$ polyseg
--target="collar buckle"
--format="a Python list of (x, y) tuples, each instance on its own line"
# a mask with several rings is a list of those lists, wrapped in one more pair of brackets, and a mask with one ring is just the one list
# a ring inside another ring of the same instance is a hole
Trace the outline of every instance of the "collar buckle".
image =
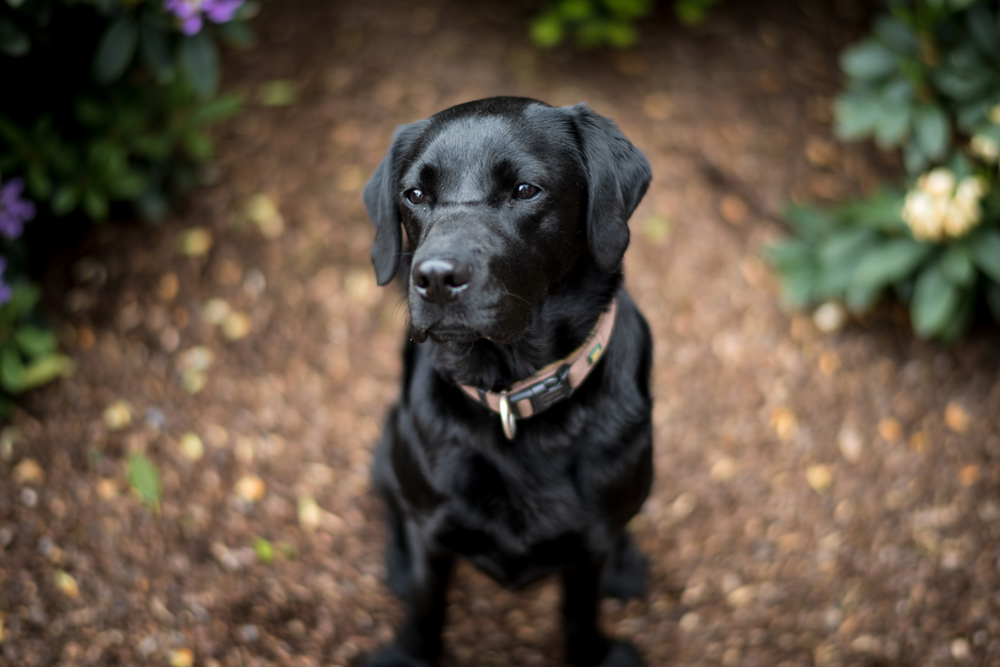
[(574, 392), (569, 380), (570, 364), (563, 364), (554, 375), (519, 391), (509, 396), (509, 400), (515, 404), (526, 399), (530, 400), (534, 414), (540, 412), (557, 402), (569, 396)]

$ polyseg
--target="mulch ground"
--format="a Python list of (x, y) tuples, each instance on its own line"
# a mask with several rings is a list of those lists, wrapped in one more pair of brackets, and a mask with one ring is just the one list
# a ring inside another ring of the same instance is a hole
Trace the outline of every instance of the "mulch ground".
[[(830, 104), (840, 86), (836, 54), (867, 29), (864, 2), (724, 2), (701, 28), (680, 27), (664, 7), (642, 27), (642, 46), (623, 52), (536, 51), (525, 35), (532, 9), (496, 2), (374, 0), (363, 3), (288, 0), (266, 4), (257, 20), (258, 48), (226, 57), (225, 84), (250, 98), (248, 111), (219, 130), (219, 156), (185, 209), (156, 228), (122, 223), (99, 227), (45, 272), (45, 296), (76, 374), (29, 396), (0, 439), (0, 664), (34, 665), (346, 665), (389, 638), (402, 610), (382, 583), (383, 532), (367, 478), (371, 450), (397, 388), (405, 315), (398, 291), (377, 289), (367, 255), (373, 234), (359, 192), (388, 146), (393, 128), (459, 102), (495, 94), (525, 95), (564, 105), (584, 100), (619, 124), (653, 164), (655, 183), (634, 217), (625, 273), (630, 290), (650, 320), (655, 338), (656, 487), (631, 529), (653, 564), (645, 600), (604, 605), (608, 631), (635, 641), (652, 665), (1000, 665), (1000, 364), (994, 327), (950, 349), (914, 340), (898, 307), (888, 306), (828, 334), (810, 316), (781, 310), (776, 282), (760, 258), (763, 245), (781, 234), (780, 212), (787, 200), (829, 202), (871, 191), (893, 165), (893, 157), (833, 140)], [(513, 595), (463, 566), (451, 591), (445, 665), (559, 665), (561, 654), (554, 582)], [(139, 451), (157, 466), (164, 486), (158, 508), (145, 505), (129, 488), (128, 460)], [(300, 92), (294, 104), (274, 108), (256, 101), (274, 80), (294, 81)]]

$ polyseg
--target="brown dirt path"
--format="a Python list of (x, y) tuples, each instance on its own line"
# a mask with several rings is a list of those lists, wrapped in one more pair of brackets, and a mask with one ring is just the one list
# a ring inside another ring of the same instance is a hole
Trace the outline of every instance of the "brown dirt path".
[[(381, 582), (382, 526), (366, 480), (370, 452), (396, 388), (404, 320), (398, 294), (376, 288), (367, 255), (372, 234), (359, 193), (387, 146), (393, 128), (458, 102), (494, 94), (519, 94), (565, 105), (583, 100), (615, 119), (651, 160), (656, 180), (634, 219), (626, 278), (656, 335), (656, 487), (633, 531), (654, 565), (646, 601), (606, 605), (608, 628), (635, 641), (653, 665), (1000, 665), (1000, 387), (994, 329), (950, 350), (914, 341), (892, 307), (834, 334), (821, 334), (807, 315), (784, 315), (759, 254), (786, 198), (830, 200), (870, 189), (886, 161), (863, 148), (839, 146), (830, 138), (830, 102), (838, 87), (836, 53), (864, 29), (864, 14), (852, 2), (728, 2), (700, 29), (681, 28), (664, 12), (643, 26), (643, 47), (624, 53), (537, 53), (525, 39), (526, 9), (500, 3), (291, 0), (267, 4), (257, 23), (261, 45), (227, 60), (226, 82), (253, 97), (271, 79), (292, 79), (303, 87), (297, 104), (281, 108), (252, 107), (221, 132), (218, 165), (186, 211), (155, 230), (109, 224), (49, 270), (46, 298), (61, 320), (61, 336), (79, 364), (75, 376), (31, 396), (0, 441), (0, 665), (343, 665), (388, 638), (401, 610)], [(511, 595), (464, 567), (452, 591), (445, 665), (558, 665), (560, 652), (554, 584)], [(126, 459), (144, 451), (164, 476), (161, 509), (150, 513), (128, 490)], [(276, 205), (284, 224), (267, 235), (246, 217), (247, 201), (260, 192)], [(194, 227), (209, 229), (213, 242), (207, 254), (187, 258), (176, 253), (178, 236)], [(254, 552), (257, 537), (277, 551), (269, 564)], [(216, 325), (227, 310), (245, 314)]]

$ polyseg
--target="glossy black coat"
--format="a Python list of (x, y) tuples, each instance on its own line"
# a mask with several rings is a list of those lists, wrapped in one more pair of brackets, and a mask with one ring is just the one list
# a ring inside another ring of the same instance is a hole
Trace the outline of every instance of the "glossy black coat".
[[(411, 339), (405, 346), (401, 396), (390, 412), (373, 468), (374, 484), (387, 501), (391, 534), (388, 562), (389, 585), (408, 603), (408, 614), (394, 644), (369, 659), (369, 665), (430, 665), (440, 652), (447, 580), (455, 556), (464, 556), (507, 588), (518, 588), (554, 572), (564, 580), (563, 614), (569, 662), (575, 665), (639, 665), (642, 660), (630, 645), (608, 639), (596, 629), (599, 595), (638, 596), (647, 567), (623, 530), (648, 494), (652, 479), (650, 370), (653, 346), (646, 321), (622, 286), (621, 261), (630, 239), (627, 222), (652, 178), (647, 160), (611, 122), (582, 105), (560, 108), (521, 98), (493, 98), (458, 106), (398, 130), (391, 148), (365, 190), (365, 201), (377, 230), (371, 256), (381, 285), (398, 274), (407, 291)], [(518, 424), (516, 438), (506, 439), (498, 416), (465, 396), (455, 382), (499, 391), (579, 347), (615, 295), (619, 304), (614, 333), (603, 357), (573, 396)]]

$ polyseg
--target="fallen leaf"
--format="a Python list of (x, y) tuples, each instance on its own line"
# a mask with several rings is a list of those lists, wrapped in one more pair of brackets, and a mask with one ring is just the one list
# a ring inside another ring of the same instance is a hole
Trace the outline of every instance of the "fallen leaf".
[(246, 336), (251, 331), (251, 322), (249, 317), (244, 312), (236, 311), (228, 314), (222, 322), (222, 330), (225, 337), (230, 341), (236, 341)]
[(711, 479), (718, 482), (725, 482), (730, 480), (736, 475), (738, 468), (736, 461), (729, 457), (721, 457), (712, 467), (710, 473)]
[(820, 494), (824, 494), (831, 486), (834, 480), (832, 472), (828, 466), (820, 464), (808, 466), (806, 473), (807, 482), (813, 490)]
[(947, 426), (955, 433), (963, 434), (968, 431), (971, 420), (969, 413), (960, 405), (954, 402), (950, 402), (946, 407), (944, 416)]
[(182, 648), (176, 650), (171, 653), (170, 662), (170, 667), (193, 667), (195, 655), (192, 650), (188, 648)]
[(275, 79), (263, 83), (260, 88), (258, 94), (258, 100), (261, 105), (271, 107), (289, 106), (295, 103), (299, 98), (301, 87), (297, 81), (286, 79)]
[(231, 312), (231, 308), (228, 302), (220, 298), (212, 298), (207, 301), (202, 308), (202, 319), (207, 323), (215, 326), (220, 325)]
[(130, 485), (139, 495), (143, 503), (154, 510), (158, 508), (162, 490), (162, 484), (158, 467), (144, 454), (140, 452), (132, 452), (129, 457), (127, 465), (127, 473)]
[(734, 225), (740, 225), (744, 223), (749, 210), (748, 206), (744, 200), (732, 194), (727, 194), (721, 199), (719, 207), (720, 212), (724, 220)]
[(72, 599), (78, 598), (80, 594), (78, 583), (70, 574), (62, 570), (56, 570), (54, 574), (54, 584), (63, 594)]
[(171, 271), (161, 276), (157, 289), (157, 295), (160, 300), (165, 301), (170, 301), (175, 298), (179, 290), (179, 280), (177, 275)]
[(903, 430), (899, 421), (892, 417), (885, 417), (879, 421), (877, 428), (880, 437), (888, 443), (893, 444), (900, 441), (903, 435)]
[(661, 243), (668, 238), (671, 232), (672, 228), (670, 221), (667, 217), (659, 214), (654, 214), (645, 220), (642, 230), (645, 236), (651, 243), (656, 244)]
[(266, 492), (266, 484), (261, 478), (255, 475), (246, 475), (239, 479), (234, 486), (234, 492), (240, 499), (251, 503), (256, 502), (263, 498)]
[(211, 232), (204, 228), (196, 227), (184, 231), (179, 234), (177, 241), (178, 250), (182, 255), (194, 257), (205, 255), (210, 249), (213, 243), (213, 238)]
[(246, 207), (246, 212), (249, 219), (256, 224), (261, 233), (265, 238), (273, 240), (281, 236), (285, 228), (285, 223), (283, 217), (271, 198), (265, 194), (259, 193), (252, 196), (248, 201)]
[(31, 458), (27, 458), (23, 460), (13, 469), (12, 474), (14, 482), (18, 484), (42, 484), (45, 478), (45, 474), (43, 469), (38, 462)]
[(980, 481), (982, 474), (981, 468), (979, 465), (971, 464), (963, 467), (959, 472), (959, 480), (962, 485), (967, 486), (973, 486)]
[(798, 434), (798, 422), (794, 413), (789, 408), (778, 408), (771, 414), (771, 425), (775, 430), (780, 440), (784, 442), (790, 442)]
[(180, 448), (184, 456), (190, 460), (197, 461), (203, 457), (204, 453), (204, 446), (200, 437), (196, 433), (188, 432), (182, 435), (180, 441)]
[(297, 505), (297, 511), (300, 524), (307, 529), (313, 530), (317, 528), (321, 521), (322, 512), (318, 504), (312, 497), (305, 496), (299, 498)]
[(131, 420), (131, 405), (126, 401), (122, 400), (118, 400), (107, 406), (103, 412), (102, 416), (104, 424), (109, 430), (114, 431), (121, 430), (128, 426)]

